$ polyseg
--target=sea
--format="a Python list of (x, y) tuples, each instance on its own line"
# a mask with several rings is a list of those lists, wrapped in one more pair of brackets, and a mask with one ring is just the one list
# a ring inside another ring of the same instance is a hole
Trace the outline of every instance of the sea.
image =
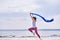
[[(40, 39), (38, 38), (36, 34), (34, 36), (29, 30), (25, 29), (16, 29), (12, 30), (14, 29), (6, 30), (7, 29), (3, 30), (0, 30), (0, 40), (56, 40), (60, 40), (60, 29), (39, 29), (38, 32), (40, 36)], [(32, 32), (36, 33), (34, 31)]]

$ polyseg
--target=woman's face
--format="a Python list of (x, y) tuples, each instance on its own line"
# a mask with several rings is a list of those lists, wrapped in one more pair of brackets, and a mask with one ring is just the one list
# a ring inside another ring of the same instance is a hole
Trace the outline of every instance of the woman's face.
[(37, 21), (33, 18), (32, 17), (33, 22), (35, 22)]

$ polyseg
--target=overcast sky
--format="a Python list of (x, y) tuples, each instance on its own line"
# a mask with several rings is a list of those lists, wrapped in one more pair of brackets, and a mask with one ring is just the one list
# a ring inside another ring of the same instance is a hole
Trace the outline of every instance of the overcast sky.
[[(56, 28), (54, 29), (59, 28), (60, 28), (59, 25), (60, 27), (59, 23), (60, 25), (60, 20), (59, 22), (60, 18), (59, 20), (60, 14), (60, 0), (0, 0), (0, 29), (20, 29), (29, 28), (31, 25), (31, 19), (29, 15), (30, 12), (36, 13), (41, 15), (48, 19), (53, 18), (55, 19), (55, 21), (51, 23), (45, 23), (42, 19), (41, 21), (38, 17), (37, 20), (38, 18), (37, 25), (38, 26), (40, 27), (37, 28), (41, 29), (40, 28), (44, 29), (45, 28), (49, 29), (50, 28)], [(48, 25), (49, 27), (47, 27)], [(41, 24), (42, 25), (40, 25), (40, 24)], [(49, 26), (49, 25), (50, 25), (51, 26)], [(42, 26), (42, 27), (41, 28), (41, 26)]]

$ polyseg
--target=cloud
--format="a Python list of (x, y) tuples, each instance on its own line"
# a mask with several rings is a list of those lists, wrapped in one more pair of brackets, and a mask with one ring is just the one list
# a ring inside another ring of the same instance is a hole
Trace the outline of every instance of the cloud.
[(32, 24), (30, 22), (30, 20), (24, 19), (27, 17), (23, 18), (25, 17), (18, 17), (14, 18), (7, 18), (3, 19), (5, 18), (1, 19), (0, 20), (0, 29), (25, 29), (31, 26), (28, 25)]
[[(24, 20), (24, 17), (15, 17), (17, 18), (12, 18), (0, 19), (0, 29), (27, 29), (32, 26), (31, 22), (32, 22), (30, 18), (28, 16), (26, 19), (26, 16)], [(37, 20), (37, 25), (38, 29), (59, 29), (60, 27), (60, 18), (59, 20), (60, 16), (60, 15), (58, 15), (54, 17), (54, 21), (50, 23), (47, 23), (42, 20), (43, 21)]]
[(0, 17), (1, 18), (6, 18), (6, 17), (10, 18), (15, 17), (13, 18), (20, 17), (27, 17), (29, 15), (22, 12), (18, 13), (12, 12), (14, 13), (6, 13), (2, 14), (1, 12)]
[[(59, 26), (60, 22), (60, 18), (59, 20), (60, 15), (59, 16), (56, 14), (60, 14), (60, 4), (60, 0), (0, 0), (0, 29), (17, 29), (15, 28), (20, 29), (22, 29), (27, 28), (31, 26), (31, 21), (29, 17), (29, 14), (25, 14), (28, 13), (32, 12), (36, 13), (44, 15), (43, 16), (48, 18), (48, 16), (53, 17), (54, 17), (54, 22), (50, 23), (46, 23), (41, 20), (42, 21), (38, 20), (37, 25), (39, 29), (42, 28), (60, 28)], [(9, 13), (9, 14), (8, 15), (8, 13)], [(56, 16), (53, 16), (54, 15)]]
[(36, 4), (40, 6), (42, 8), (39, 8), (37, 12), (38, 12), (43, 15), (45, 16), (56, 15), (60, 14), (60, 0), (37, 0), (36, 3)]
[(34, 12), (46, 15), (50, 15), (51, 13), (55, 14), (60, 12), (55, 10), (58, 10), (60, 8), (59, 5), (60, 5), (60, 1), (58, 0), (1, 0), (3, 1), (0, 0), (0, 13), (9, 13), (16, 12), (16, 13), (20, 12), (27, 13)]
[(39, 29), (59, 29), (60, 27), (60, 18), (59, 20), (60, 15), (58, 15), (54, 17), (54, 21), (50, 23), (45, 23), (47, 22), (42, 21), (38, 22), (40, 21), (38, 19), (37, 25)]
[(54, 4), (60, 3), (60, 0), (45, 0), (47, 3)]
[(39, 7), (35, 4), (35, 0), (8, 0), (4, 1), (4, 0), (0, 3), (0, 14), (2, 12), (6, 13), (4, 12), (29, 12), (34, 10), (38, 8)]

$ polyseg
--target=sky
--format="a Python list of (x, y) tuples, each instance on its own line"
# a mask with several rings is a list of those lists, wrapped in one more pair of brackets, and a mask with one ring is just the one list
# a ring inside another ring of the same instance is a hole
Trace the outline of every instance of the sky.
[(27, 29), (33, 25), (31, 23), (32, 21), (29, 15), (31, 13), (29, 12), (36, 13), (43, 16), (44, 17), (48, 19), (54, 18), (54, 21), (50, 23), (45, 23), (41, 18), (37, 17), (37, 27), (40, 29), (60, 29), (59, 25), (60, 27), (59, 23), (60, 25), (60, 20), (59, 22), (60, 18), (59, 20), (60, 14), (60, 0), (0, 0), (0, 29)]

